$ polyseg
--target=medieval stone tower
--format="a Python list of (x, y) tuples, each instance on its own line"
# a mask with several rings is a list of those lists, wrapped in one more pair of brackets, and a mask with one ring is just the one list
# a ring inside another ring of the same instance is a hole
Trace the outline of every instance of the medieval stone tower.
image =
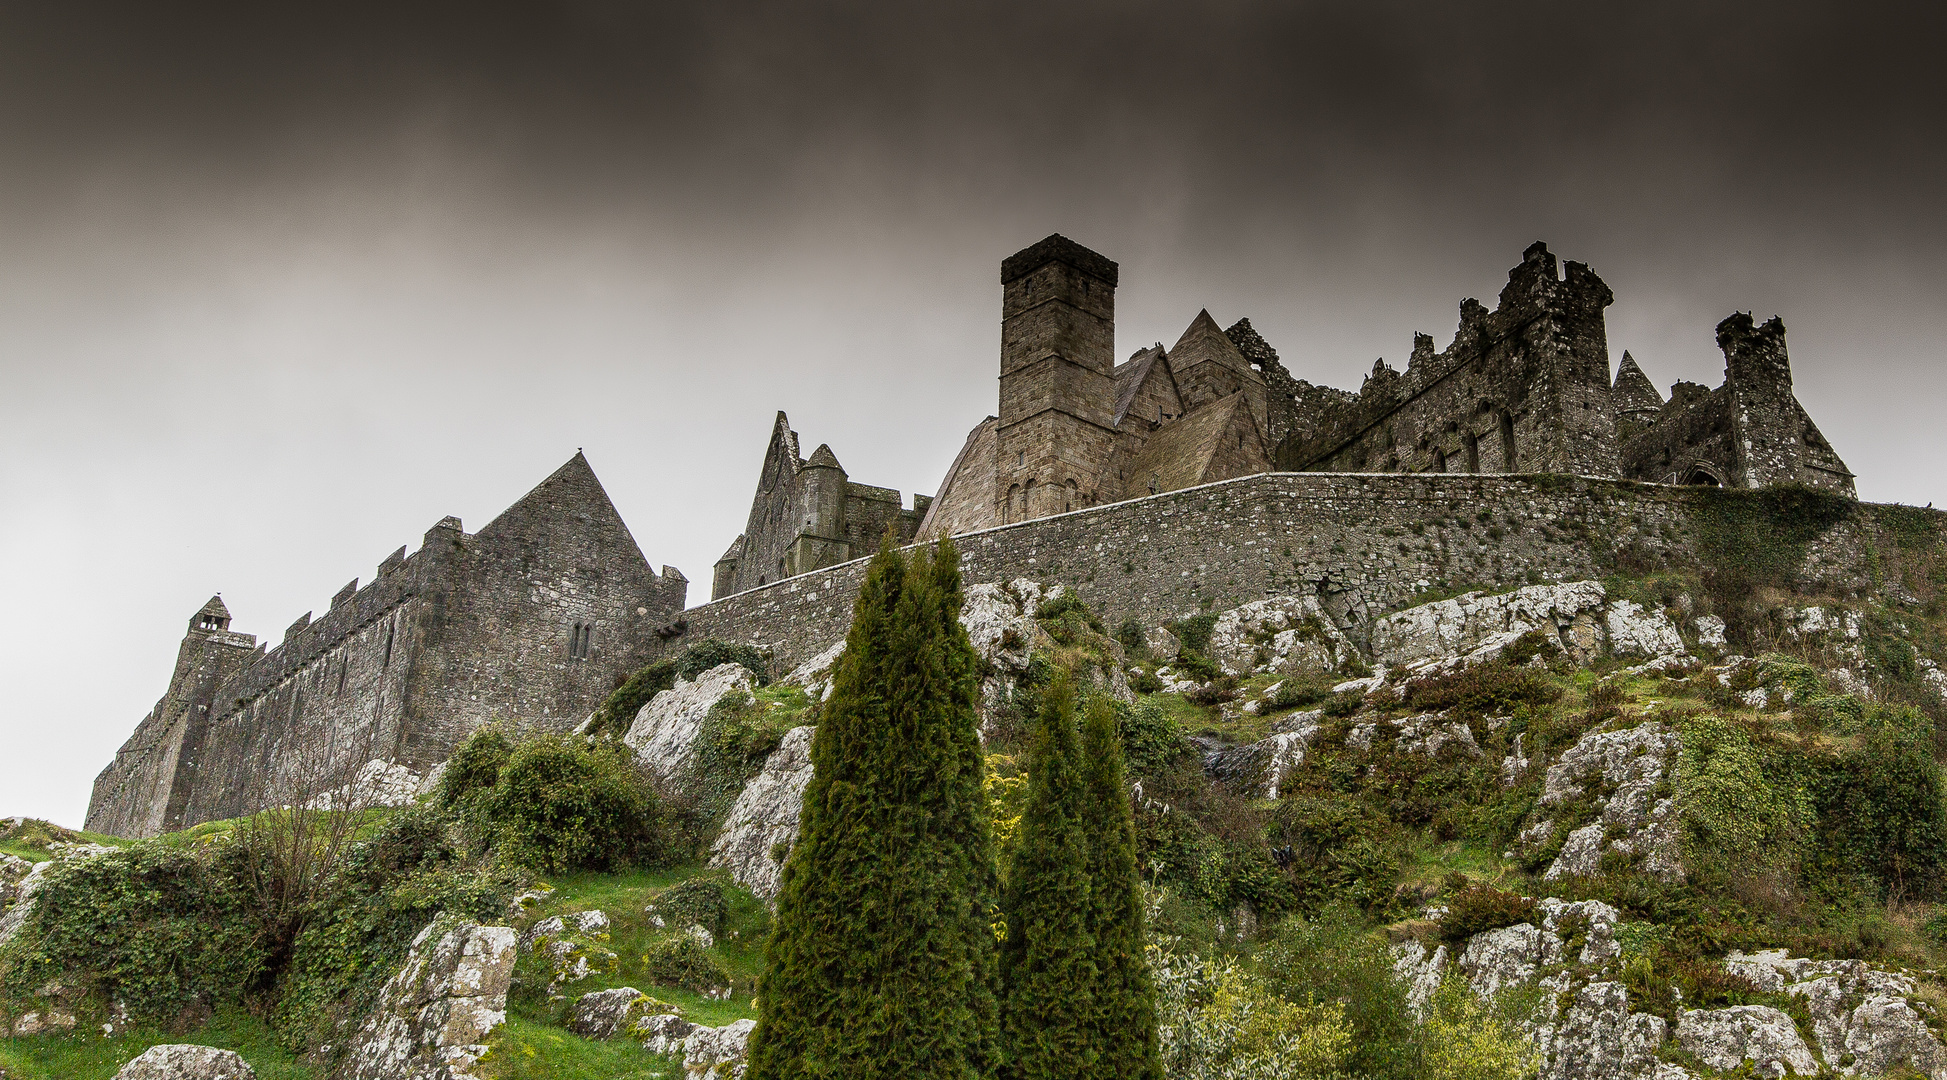
[(1089, 507), (1103, 500), (1098, 483), (1115, 448), (1114, 296), (1119, 270), (1113, 261), (1056, 234), (1002, 262), (1002, 321), (995, 519), (1004, 524)]

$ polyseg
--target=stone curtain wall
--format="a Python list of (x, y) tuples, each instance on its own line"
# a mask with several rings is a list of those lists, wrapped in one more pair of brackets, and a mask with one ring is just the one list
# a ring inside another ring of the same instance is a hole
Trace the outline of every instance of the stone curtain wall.
[[(1472, 586), (1488, 588), (1605, 576), (1625, 560), (1634, 573), (1661, 565), (1697, 567), (1691, 504), (1717, 491), (1555, 476), (1417, 475), (1278, 473), (1246, 477), (957, 537), (966, 582), (1027, 579), (1073, 586), (1112, 626), (1132, 616), (1147, 624), (1278, 594), (1318, 594), (1340, 624), (1354, 631), (1424, 590)], [(690, 609), (685, 615), (686, 632), (665, 646), (673, 652), (710, 636), (755, 645), (775, 653), (780, 671), (813, 655), (845, 634), (865, 564), (860, 560)], [(1823, 573), (1836, 588), (1867, 588), (1865, 539), (1857, 522), (1839, 525), (1818, 543)]]
[(475, 535), (451, 517), (430, 528), (419, 551), (386, 559), (375, 582), (341, 591), (323, 618), (295, 622), (277, 648), (254, 654), (216, 681), (180, 680), (97, 780), (88, 822), (118, 836), (149, 835), (250, 812), (340, 786), (373, 760), (404, 766), (423, 777), (471, 731), (488, 722), (552, 729), (570, 728), (657, 649), (655, 631), (682, 610), (687, 582), (671, 567), (654, 574), (585, 461), (580, 454)]

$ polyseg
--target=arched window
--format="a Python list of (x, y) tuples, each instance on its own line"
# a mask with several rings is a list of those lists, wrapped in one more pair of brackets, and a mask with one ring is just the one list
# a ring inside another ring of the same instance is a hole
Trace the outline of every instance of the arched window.
[(1030, 520), (1033, 516), (1033, 502), (1036, 483), (1031, 479), (1025, 483), (1023, 489), (1020, 520)]
[(1516, 455), (1514, 425), (1510, 412), (1504, 411), (1500, 414), (1499, 423), (1502, 443), (1503, 465), (1502, 471), (1508, 473), (1516, 472)]
[(1007, 524), (1020, 520), (1018, 508), (1020, 500), (1020, 485), (1013, 485), (1008, 488), (1002, 509), (1002, 524)]
[(584, 660), (588, 658), (592, 641), (593, 624), (583, 623), (577, 623), (572, 627), (569, 654), (571, 659)]
[(1075, 479), (1071, 478), (1066, 481), (1064, 512), (1072, 511), (1078, 507), (1077, 496), (1078, 485)]
[(1434, 449), (1432, 456), (1431, 472), (1443, 473), (1447, 471), (1447, 463), (1445, 451), (1440, 449)]
[(1467, 473), (1476, 473), (1480, 472), (1478, 437), (1470, 433), (1465, 436), (1464, 442), (1465, 458), (1465, 465)]

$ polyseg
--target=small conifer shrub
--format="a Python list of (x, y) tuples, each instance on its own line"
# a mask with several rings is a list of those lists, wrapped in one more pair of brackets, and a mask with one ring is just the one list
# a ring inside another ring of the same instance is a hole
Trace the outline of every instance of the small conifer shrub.
[(962, 589), (957, 554), (948, 541), (904, 559), (887, 540), (868, 569), (811, 749), (814, 773), (804, 795), (799, 837), (786, 861), (758, 999), (760, 1016), (750, 1043), (749, 1079), (954, 1080), (993, 1076), (996, 1064), (995, 938), (991, 924), (997, 897), (983, 787), (984, 759), (976, 728), (978, 661), (958, 621)]
[(1094, 1062), (1091, 1077), (1162, 1080), (1155, 988), (1145, 953), (1144, 915), (1131, 801), (1114, 709), (1106, 699), (1092, 698), (1085, 711), (1082, 738), (1084, 817), (1097, 979), (1092, 1009), (1086, 1029)]
[(1044, 696), (1029, 753), (1029, 793), (1006, 881), (1007, 937), (1000, 956), (1003, 986), (1002, 1031), (1006, 1059), (1001, 1074), (1004, 1080), (1052, 1080), (1093, 1075), (1099, 1052), (1093, 1022), (1097, 1008), (1096, 920), (1089, 880), (1091, 865), (1085, 803), (1089, 795), (1080, 765), (1073, 689), (1067, 674), (1061, 674)]

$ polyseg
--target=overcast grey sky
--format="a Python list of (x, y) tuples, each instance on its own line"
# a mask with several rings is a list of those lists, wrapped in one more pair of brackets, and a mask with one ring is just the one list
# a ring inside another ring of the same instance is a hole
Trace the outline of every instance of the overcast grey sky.
[(1629, 348), (1656, 382), (1721, 380), (1711, 328), (1734, 309), (1784, 317), (1801, 398), (1875, 501), (1947, 502), (1940, 410), (1947, 401), (1947, 228), (1939, 5), (1642, 3), (1036, 3), (359, 5), (0, 3), (0, 595), (0, 809), (80, 825), (93, 777), (163, 691), (187, 617), (220, 589), (243, 630), (268, 638), (449, 512), (475, 529), (583, 447), (652, 563), (680, 566), (705, 601), (711, 564), (742, 526), (774, 410), (787, 409), (808, 450), (828, 441), (855, 480), (931, 493), (969, 427), (995, 408), (1000, 259), (1057, 230), (1121, 262), (1118, 351), (1174, 339), (1202, 306), (1225, 324), (1248, 315), (1299, 377), (1353, 388), (1377, 356), (1402, 365), (1417, 329), (1450, 339), (1461, 297), (1493, 299), (1524, 246), (1539, 238), (1609, 281), (1612, 360)]

